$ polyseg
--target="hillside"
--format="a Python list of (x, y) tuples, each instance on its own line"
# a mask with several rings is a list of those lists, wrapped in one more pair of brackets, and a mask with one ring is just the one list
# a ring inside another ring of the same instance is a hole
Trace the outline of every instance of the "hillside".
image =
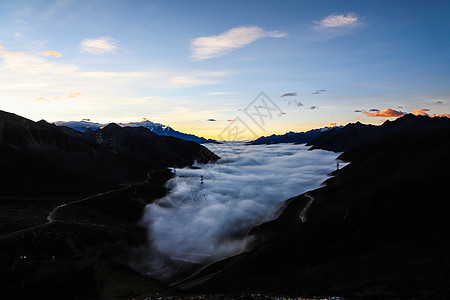
[[(408, 128), (416, 134), (408, 135), (397, 135), (394, 128), (407, 128), (408, 118), (386, 125), (393, 134), (363, 146), (353, 148), (342, 154), (340, 158), (352, 162), (327, 181), (326, 186), (291, 199), (281, 215), (277, 219), (254, 228), (249, 234), (256, 240), (249, 246), (252, 250), (211, 266), (196, 277), (206, 279), (208, 274), (218, 273), (213, 278), (192, 288), (191, 291), (216, 292), (256, 291), (266, 293), (282, 293), (296, 296), (337, 295), (352, 299), (448, 299), (450, 292), (448, 277), (450, 270), (450, 241), (447, 234), (450, 230), (450, 222), (447, 216), (450, 206), (446, 196), (450, 191), (448, 181), (450, 138), (450, 129), (438, 129), (432, 125), (428, 128), (421, 123), (448, 122), (448, 120), (431, 120), (414, 117), (415, 124), (424, 126)], [(302, 222), (299, 215), (309, 201), (311, 196), (314, 200), (306, 213), (306, 222)]]
[(177, 295), (179, 292), (152, 279), (141, 276), (128, 266), (137, 248), (148, 243), (146, 230), (137, 225), (147, 204), (166, 195), (167, 191), (163, 184), (174, 175), (166, 167), (170, 166), (189, 167), (195, 160), (206, 162), (218, 160), (218, 156), (199, 144), (171, 137), (161, 137), (144, 128), (123, 128), (113, 124), (95, 132), (90, 132), (94, 138), (90, 141), (73, 129), (55, 126), (44, 121), (34, 122), (11, 113), (0, 111), (0, 233), (0, 299), (40, 298), (45, 299), (95, 299), (128, 298), (143, 295)]
[[(103, 129), (88, 132), (87, 136), (80, 136), (78, 132), (66, 127), (59, 127), (43, 121), (35, 122), (7, 112), (0, 111), (0, 166), (4, 172), (0, 175), (1, 187), (4, 194), (12, 193), (36, 195), (36, 193), (55, 193), (62, 192), (68, 194), (75, 192), (80, 189), (80, 185), (91, 188), (99, 185), (105, 188), (116, 184), (133, 180), (142, 180), (146, 178), (148, 171), (155, 170), (174, 165), (180, 167), (192, 165), (195, 159), (202, 162), (218, 160), (217, 156), (204, 147), (194, 142), (190, 142), (171, 137), (161, 137), (142, 127), (138, 128), (123, 128), (113, 124)], [(100, 136), (100, 140), (95, 139)]]
[(388, 120), (379, 126), (363, 124), (359, 122), (348, 124), (341, 129), (334, 129), (324, 132), (313, 139), (308, 144), (314, 149), (322, 149), (337, 152), (342, 152), (357, 147), (378, 141), (384, 138), (390, 138), (394, 139), (401, 136), (406, 135), (410, 136), (425, 135), (435, 130), (439, 129), (450, 128), (450, 119), (445, 117), (438, 117), (432, 118), (425, 116), (417, 116), (408, 114), (393, 121)]

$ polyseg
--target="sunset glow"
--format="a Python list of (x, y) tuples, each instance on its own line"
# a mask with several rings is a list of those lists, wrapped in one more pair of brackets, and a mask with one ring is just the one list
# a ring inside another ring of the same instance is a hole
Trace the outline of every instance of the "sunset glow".
[[(357, 121), (379, 124), (381, 117), (391, 119), (410, 113), (433, 116), (449, 114), (450, 94), (448, 71), (449, 47), (447, 23), (448, 5), (441, 2), (412, 2), (407, 6), (395, 1), (385, 6), (370, 1), (341, 3), (326, 1), (316, 6), (307, 1), (288, 1), (274, 2), (244, 1), (235, 3), (202, 1), (191, 3), (180, 1), (118, 1), (110, 6), (101, 1), (27, 1), (4, 1), (0, 3), (1, 28), (0, 65), (0, 108), (34, 120), (44, 119), (50, 122), (89, 119), (95, 122), (135, 122), (144, 118), (170, 126), (177, 130), (216, 139), (232, 120), (240, 118), (243, 138), (304, 130)], [(246, 108), (263, 91), (280, 110), (272, 116), (262, 102)]]

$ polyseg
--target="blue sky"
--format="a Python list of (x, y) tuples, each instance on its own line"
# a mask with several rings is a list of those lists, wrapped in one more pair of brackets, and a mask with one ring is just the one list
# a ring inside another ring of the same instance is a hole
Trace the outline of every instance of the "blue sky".
[[(94, 1), (0, 1), (0, 108), (36, 120), (44, 119), (51, 121), (89, 119), (96, 122), (115, 122), (139, 121), (144, 118), (171, 126), (175, 129), (215, 139), (239, 119), (242, 138), (291, 131), (301, 131), (333, 124), (344, 124), (357, 121), (376, 124), (408, 112), (433, 115), (450, 113), (449, 23), (450, 2), (445, 1)], [(269, 97), (264, 104), (258, 98), (246, 113), (245, 109), (262, 91)], [(297, 96), (280, 97), (287, 92)]]

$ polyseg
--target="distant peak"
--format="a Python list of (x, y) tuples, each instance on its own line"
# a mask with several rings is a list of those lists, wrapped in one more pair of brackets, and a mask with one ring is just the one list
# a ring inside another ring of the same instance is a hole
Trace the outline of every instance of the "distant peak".
[(111, 123), (107, 125), (103, 128), (101, 129), (104, 130), (108, 130), (106, 131), (113, 130), (122, 130), (122, 127), (115, 123)]
[(55, 126), (55, 125), (50, 123), (43, 119), (41, 120), (35, 123), (37, 123), (42, 125), (51, 126)]

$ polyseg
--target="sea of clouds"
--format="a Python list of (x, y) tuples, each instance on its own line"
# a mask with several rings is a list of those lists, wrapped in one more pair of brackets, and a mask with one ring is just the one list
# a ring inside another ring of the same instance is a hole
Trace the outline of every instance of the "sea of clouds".
[(141, 224), (149, 229), (149, 247), (141, 250), (139, 266), (137, 269), (161, 280), (169, 280), (179, 273), (185, 271), (194, 265), (204, 265), (239, 253), (245, 250), (248, 229), (277, 217), (285, 200), (316, 188), (328, 178), (330, 173), (336, 168), (336, 158), (340, 154), (322, 150), (309, 151), (305, 145), (284, 144), (264, 145), (246, 145), (242, 143), (204, 144), (222, 158), (214, 164), (196, 164), (196, 169), (176, 169), (176, 176), (165, 184), (171, 189), (169, 195), (147, 206)]

